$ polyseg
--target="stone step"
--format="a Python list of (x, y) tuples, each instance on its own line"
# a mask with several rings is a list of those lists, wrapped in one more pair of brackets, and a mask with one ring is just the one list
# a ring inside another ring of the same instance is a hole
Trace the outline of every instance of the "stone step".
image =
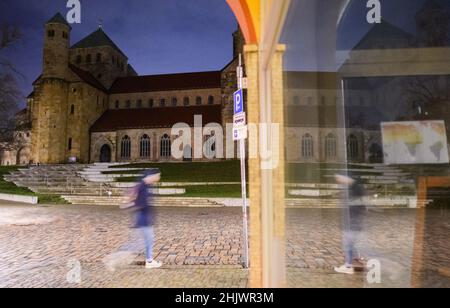
[[(155, 198), (153, 202), (153, 206), (178, 206), (182, 207), (189, 206), (214, 207), (220, 206), (218, 203), (201, 198)], [(128, 199), (126, 198), (114, 198), (94, 196), (87, 196), (83, 197), (77, 196), (61, 196), (70, 203), (80, 205), (122, 205), (127, 203)]]

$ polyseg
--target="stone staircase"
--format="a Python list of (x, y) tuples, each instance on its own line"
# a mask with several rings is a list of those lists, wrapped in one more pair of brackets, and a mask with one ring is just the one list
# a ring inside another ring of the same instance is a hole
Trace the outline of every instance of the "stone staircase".
[[(159, 207), (223, 207), (224, 205), (219, 202), (205, 198), (189, 198), (167, 197), (156, 197), (153, 201), (153, 205)], [(61, 196), (67, 201), (72, 204), (81, 205), (91, 205), (114, 206), (118, 206), (125, 205), (128, 201), (126, 196), (117, 196), (113, 197), (103, 196), (88, 196), (66, 195)]]
[[(92, 174), (92, 171), (103, 170), (108, 167), (102, 164), (96, 164), (94, 165), (49, 165), (35, 166), (28, 168), (24, 168), (5, 176), (5, 180), (11, 182), (20, 187), (25, 187), (36, 193), (43, 194), (56, 195), (60, 196), (68, 202), (72, 204), (85, 205), (124, 205), (127, 201), (127, 194), (130, 188), (117, 186), (112, 183), (101, 181), (89, 181), (85, 174)], [(215, 201), (203, 198), (155, 197), (155, 206), (171, 206), (211, 207), (224, 206)], [(164, 188), (160, 187), (154, 189), (153, 193), (160, 195), (171, 195), (184, 194), (186, 189), (176, 188)]]
[(26, 187), (35, 193), (55, 195), (71, 195), (94, 196), (107, 196), (110, 194), (113, 196), (121, 196), (124, 192), (124, 188), (113, 187), (104, 183), (91, 183), (82, 178), (79, 174), (87, 166), (83, 165), (50, 165), (46, 166), (37, 166), (26, 169), (21, 169), (4, 177), (6, 181), (12, 182), (19, 187)]
[[(87, 181), (97, 183), (115, 183), (117, 178), (126, 177), (135, 177), (139, 174), (134, 173), (137, 171), (140, 171), (140, 169), (132, 168), (120, 167), (126, 165), (117, 163), (96, 163), (87, 166), (78, 173), (81, 177)], [(103, 174), (108, 171), (122, 172), (122, 174)], [(129, 170), (130, 174), (126, 174)], [(116, 168), (109, 168), (113, 166)]]
[[(287, 198), (285, 204), (287, 208), (340, 208), (345, 207), (341, 199), (333, 198), (328, 199), (324, 198)], [(365, 206), (369, 207), (380, 208), (414, 208), (417, 204), (417, 200), (414, 195), (410, 197), (390, 198), (378, 198), (370, 197), (366, 202)]]
[[(5, 180), (12, 182), (18, 186), (28, 188), (36, 193), (62, 196), (68, 203), (83, 205), (124, 205), (127, 201), (127, 193), (130, 187), (115, 184), (120, 184), (102, 176), (102, 171), (109, 169), (110, 164), (95, 164), (93, 165), (58, 165), (38, 166), (22, 169), (5, 176)], [(393, 185), (388, 184), (392, 181), (408, 186), (413, 185), (409, 181), (412, 177), (399, 170), (386, 166), (380, 165), (373, 168), (374, 175), (364, 179), (366, 186), (369, 190), (383, 185), (387, 188), (386, 192), (370, 198), (370, 205), (385, 207), (410, 207), (414, 202), (414, 193), (398, 196), (395, 192), (391, 193)], [(307, 184), (297, 183), (288, 185), (290, 195), (286, 201), (286, 207), (291, 208), (306, 208), (310, 207), (321, 208), (336, 208), (343, 207), (339, 196), (340, 190), (336, 184)], [(160, 186), (154, 194), (165, 195), (165, 190), (170, 189), (170, 197), (161, 197), (155, 198), (155, 205), (181, 207), (189, 206), (196, 207), (209, 207), (226, 206), (226, 204), (213, 198), (196, 198), (172, 197), (178, 193), (173, 193), (174, 188), (164, 188)], [(180, 194), (183, 190), (178, 189)]]

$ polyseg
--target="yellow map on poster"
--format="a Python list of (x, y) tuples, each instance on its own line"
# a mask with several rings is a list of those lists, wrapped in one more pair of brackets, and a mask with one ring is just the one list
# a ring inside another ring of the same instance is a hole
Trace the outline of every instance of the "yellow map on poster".
[(446, 134), (445, 121), (419, 121), (417, 122), (387, 122), (381, 124), (383, 139), (384, 162), (387, 164), (442, 164), (449, 163), (449, 148)]

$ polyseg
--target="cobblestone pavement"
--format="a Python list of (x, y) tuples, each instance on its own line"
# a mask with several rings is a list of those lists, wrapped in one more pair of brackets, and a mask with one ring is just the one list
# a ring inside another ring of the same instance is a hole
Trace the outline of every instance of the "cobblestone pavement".
[[(157, 208), (155, 257), (166, 264), (162, 269), (147, 271), (143, 268), (142, 244), (139, 234), (129, 228), (131, 221), (130, 215), (113, 207), (63, 206), (34, 207), (0, 202), (0, 287), (247, 287), (248, 272), (240, 267), (241, 249), (241, 211), (237, 208), (217, 208), (211, 209), (189, 208)], [(412, 280), (418, 278), (422, 286), (449, 286), (450, 246), (447, 236), (450, 229), (450, 218), (448, 212), (433, 212), (427, 216), (427, 226), (424, 241), (425, 253), (421, 263), (413, 256), (416, 219), (416, 212), (411, 210), (390, 210), (383, 212), (371, 212), (368, 217), (361, 251), (367, 252), (382, 263), (383, 284), (374, 286), (408, 286), (415, 285)], [(348, 276), (334, 275), (332, 267), (342, 263), (340, 210), (305, 209), (301, 210), (287, 210), (287, 274), (289, 287), (356, 287), (367, 286), (364, 273)], [(417, 268), (419, 264), (424, 264), (418, 273), (411, 272), (411, 268)]]

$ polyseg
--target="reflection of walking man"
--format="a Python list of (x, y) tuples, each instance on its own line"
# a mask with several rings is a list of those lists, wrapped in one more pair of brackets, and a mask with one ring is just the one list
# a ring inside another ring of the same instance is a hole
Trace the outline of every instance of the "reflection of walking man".
[(159, 170), (150, 170), (145, 172), (141, 181), (134, 190), (134, 204), (136, 211), (136, 228), (139, 228), (145, 241), (146, 251), (146, 268), (150, 269), (159, 268), (163, 264), (153, 259), (154, 231), (154, 216), (152, 204), (152, 196), (149, 192), (149, 189), (156, 183), (160, 181), (161, 175)]
[(363, 185), (356, 180), (348, 176), (342, 175), (335, 175), (337, 183), (345, 186), (348, 193), (348, 198), (345, 198), (346, 207), (344, 218), (344, 241), (345, 263), (343, 266), (335, 268), (335, 272), (346, 274), (354, 274), (354, 262), (360, 262), (362, 257), (358, 255), (355, 245), (361, 232), (363, 231), (363, 221), (367, 210), (365, 206), (365, 201), (366, 193)]

